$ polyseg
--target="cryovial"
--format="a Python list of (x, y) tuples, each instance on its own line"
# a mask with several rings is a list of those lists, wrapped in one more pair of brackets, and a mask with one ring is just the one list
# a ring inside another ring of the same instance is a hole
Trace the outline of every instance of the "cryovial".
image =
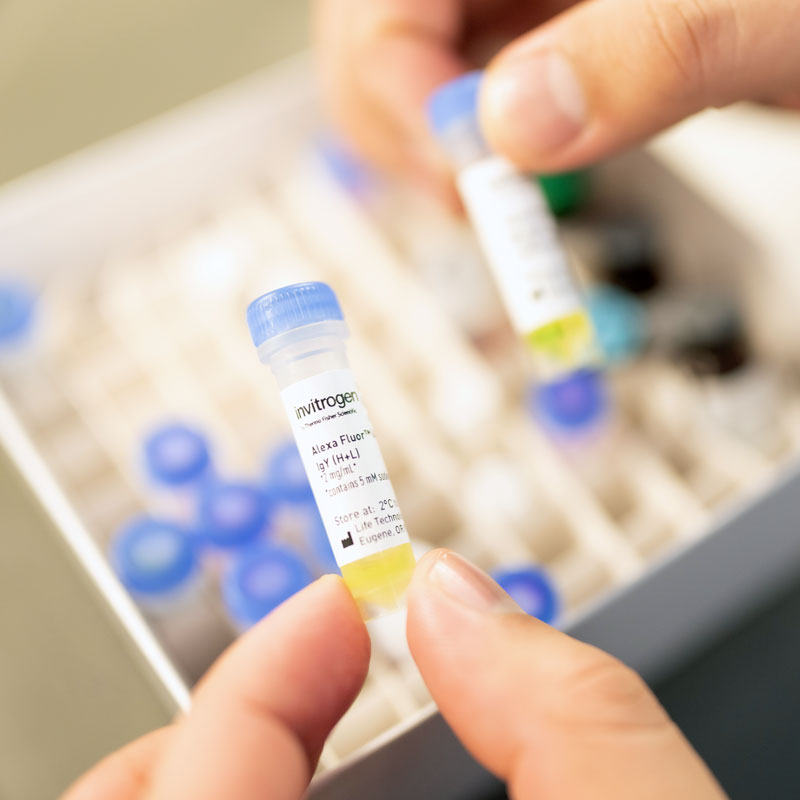
[(224, 603), (234, 627), (240, 632), (246, 630), (279, 605), (311, 582), (311, 575), (304, 561), (288, 547), (271, 544), (260, 544), (239, 553), (230, 564), (224, 576), (221, 587)]
[(559, 602), (557, 592), (550, 578), (544, 570), (533, 566), (524, 566), (516, 568), (506, 568), (495, 570), (492, 574), (493, 579), (497, 582), (526, 613), (550, 624), (554, 623), (559, 611)]
[(618, 364), (630, 360), (642, 352), (647, 339), (647, 314), (643, 305), (636, 297), (610, 285), (598, 284), (589, 288), (586, 295), (586, 302), (594, 327), (598, 344), (606, 362), (610, 364)]
[(281, 396), (292, 430), (336, 559), (344, 579), (366, 619), (400, 608), (416, 561), (386, 467), (345, 352), (347, 329), (337, 298), (330, 287), (320, 282), (298, 283), (260, 296), (247, 307), (247, 322), (261, 360), (269, 364), (281, 390)]
[(33, 354), (32, 333), (35, 314), (35, 297), (29, 286), (14, 280), (0, 278), (0, 376), (5, 372), (11, 372), (26, 365)]
[(197, 527), (198, 542), (206, 551), (206, 557), (215, 571), (220, 571), (236, 553), (257, 543), (262, 536), (267, 533), (271, 523), (271, 506), (268, 496), (258, 485), (242, 482), (219, 482), (208, 483), (200, 494)]
[(338, 572), (338, 567), (296, 444), (291, 440), (278, 446), (270, 453), (267, 463), (265, 488), (272, 508), (272, 538), (285, 541), (308, 552), (316, 572), (321, 573)]
[(209, 598), (205, 579), (195, 552), (192, 535), (172, 522), (143, 515), (131, 521), (116, 533), (110, 544), (110, 560), (121, 581), (156, 630), (166, 649), (190, 679), (199, 678), (230, 641), (229, 628)]
[(156, 507), (166, 515), (176, 517), (188, 523), (194, 519), (199, 492), (210, 476), (211, 466), (208, 442), (203, 434), (195, 428), (179, 423), (166, 423), (151, 431), (145, 439), (143, 447), (144, 468), (150, 483), (158, 492)]
[(779, 431), (777, 425), (780, 385), (778, 374), (766, 364), (759, 364), (752, 354), (744, 319), (734, 299), (722, 293), (695, 290), (692, 294), (677, 292), (670, 296), (670, 335), (662, 337), (675, 358), (698, 380), (703, 401), (701, 412), (709, 421), (768, 451), (778, 446)]
[(508, 160), (490, 151), (479, 129), (477, 117), (477, 98), (482, 72), (472, 72), (450, 82), (435, 92), (429, 103), (429, 117), (434, 133), (457, 171), (458, 188), (514, 327), (534, 357), (539, 375), (546, 379), (596, 362), (598, 358), (592, 325), (559, 239), (556, 225), (540, 185), (522, 173)]

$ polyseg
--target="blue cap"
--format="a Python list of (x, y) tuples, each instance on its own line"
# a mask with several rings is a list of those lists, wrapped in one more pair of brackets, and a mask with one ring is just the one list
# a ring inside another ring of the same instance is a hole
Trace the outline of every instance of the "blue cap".
[(534, 414), (542, 426), (550, 433), (564, 435), (576, 435), (585, 433), (597, 426), (607, 415), (609, 404), (605, 383), (602, 374), (597, 370), (585, 368), (571, 373), (565, 377), (549, 383), (532, 387), (530, 402)]
[(204, 541), (213, 547), (227, 550), (251, 545), (266, 527), (270, 514), (270, 504), (266, 493), (253, 484), (229, 482), (217, 482), (205, 487), (200, 496), (199, 513), (199, 531)]
[(290, 285), (263, 295), (252, 302), (247, 309), (247, 321), (253, 342), (257, 347), (275, 336), (297, 328), (317, 322), (343, 320), (343, 315), (335, 294), (329, 285), (321, 282), (307, 282)]
[(483, 76), (483, 71), (474, 71), (465, 74), (439, 87), (429, 98), (427, 108), (429, 122), (435, 133), (441, 134), (454, 122), (465, 117), (475, 117), (477, 109), (477, 101), (479, 86)]
[(377, 180), (375, 172), (346, 145), (343, 141), (333, 134), (328, 134), (320, 137), (317, 141), (317, 150), (328, 170), (337, 182), (350, 194), (361, 200), (375, 189)]
[(135, 519), (115, 534), (110, 547), (110, 559), (123, 584), (131, 591), (138, 594), (155, 596), (169, 593), (177, 588), (194, 574), (198, 564), (189, 533), (170, 522), (145, 516)]
[(555, 588), (546, 573), (542, 570), (531, 566), (512, 569), (503, 569), (495, 571), (492, 576), (496, 581), (526, 613), (539, 619), (549, 624), (553, 622), (557, 616), (559, 603)]
[(632, 295), (610, 286), (599, 285), (591, 288), (586, 297), (586, 303), (593, 322), (597, 338), (605, 356), (609, 362), (620, 362), (635, 356), (642, 348), (645, 340), (646, 318), (642, 303)]
[(204, 436), (198, 431), (185, 425), (169, 423), (161, 426), (148, 435), (144, 443), (144, 458), (147, 471), (151, 478), (158, 483), (173, 487), (184, 485), (195, 481), (205, 473), (210, 461), (208, 444)]
[(292, 595), (310, 583), (311, 575), (307, 567), (298, 555), (288, 548), (274, 545), (262, 545), (242, 551), (225, 575), (222, 585), (223, 599), (230, 614), (236, 622), (245, 627), (253, 625)]
[(0, 346), (14, 343), (22, 338), (28, 331), (33, 319), (35, 300), (33, 292), (26, 285), (10, 280), (0, 280)]
[(292, 440), (288, 440), (271, 451), (268, 458), (266, 471), (268, 492), (281, 500), (292, 503), (304, 503), (313, 500), (312, 490), (305, 471), (297, 446)]

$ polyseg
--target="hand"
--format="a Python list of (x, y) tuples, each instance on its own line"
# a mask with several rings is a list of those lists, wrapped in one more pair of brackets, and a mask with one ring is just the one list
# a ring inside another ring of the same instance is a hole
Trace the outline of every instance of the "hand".
[[(439, 550), (427, 555), (419, 564), (409, 594), (408, 635), (413, 654), (432, 693), (454, 731), (478, 760), (509, 783), (512, 795), (525, 800), (659, 798), (691, 797), (695, 800), (724, 797), (713, 778), (639, 678), (618, 661), (527, 616), (487, 576), (451, 552)], [(102, 762), (78, 782), (62, 800), (183, 800), (257, 799), (300, 800), (326, 736), (364, 681), (369, 655), (369, 641), (352, 600), (339, 579), (324, 577), (277, 609), (226, 653), (197, 690), (190, 715), (175, 725), (147, 735)]]
[(228, 800), (299, 800), (303, 795), (327, 735), (359, 691), (367, 673), (370, 648), (368, 636), (355, 604), (339, 577), (325, 576), (289, 600), (236, 642), (221, 657), (195, 691), (191, 712), (182, 720), (143, 737), (105, 759), (76, 783), (61, 800)]
[(508, 783), (510, 796), (522, 800), (676, 800), (718, 800), (724, 796), (716, 781), (638, 675), (611, 656), (524, 614), (490, 577), (451, 552), (439, 550), (426, 555), (417, 567), (409, 595), (408, 637), (411, 651), (432, 694), (449, 725), (477, 760)]
[(740, 99), (777, 100), (800, 106), (800, 8), (795, 0), (588, 0), (576, 4), (567, 0), (318, 0), (316, 18), (317, 43), (324, 89), (334, 120), (366, 154), (384, 166), (410, 173), (444, 190), (447, 171), (428, 134), (424, 111), (427, 98), (440, 84), (483, 62), (481, 54), (495, 42), (517, 36), (489, 65), (480, 100), (481, 125), (492, 147), (531, 171), (552, 172), (580, 166), (628, 146), (705, 107), (725, 105)]

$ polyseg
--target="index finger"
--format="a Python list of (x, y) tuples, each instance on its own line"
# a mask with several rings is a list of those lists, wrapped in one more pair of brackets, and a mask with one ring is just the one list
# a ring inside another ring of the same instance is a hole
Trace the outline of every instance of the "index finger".
[(302, 796), (328, 733), (354, 699), (363, 684), (369, 664), (369, 638), (353, 599), (339, 577), (325, 576), (283, 604), (232, 647), (211, 670), (198, 689), (189, 716), (180, 723), (152, 781), (148, 800), (165, 800), (234, 797), (238, 800), (296, 800)]

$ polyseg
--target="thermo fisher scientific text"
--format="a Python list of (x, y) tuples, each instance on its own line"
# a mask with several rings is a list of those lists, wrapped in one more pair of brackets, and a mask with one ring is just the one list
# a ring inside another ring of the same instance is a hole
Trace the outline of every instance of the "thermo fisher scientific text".
[(544, 193), (536, 180), (519, 172), (516, 167), (504, 158), (491, 152), (479, 129), (476, 108), (481, 72), (471, 72), (448, 83), (434, 93), (429, 103), (430, 124), (457, 173), (458, 188), (514, 327), (535, 359), (539, 379), (548, 380), (561, 374), (596, 362), (598, 354), (591, 322), (558, 237), (555, 221), (550, 213)]
[(261, 360), (269, 364), (277, 380), (292, 430), (336, 559), (345, 581), (367, 619), (399, 608), (416, 563), (395, 494), (345, 352), (345, 340), (348, 333), (338, 301), (332, 289), (324, 283), (310, 282), (291, 285), (256, 298), (247, 310), (247, 322)]

